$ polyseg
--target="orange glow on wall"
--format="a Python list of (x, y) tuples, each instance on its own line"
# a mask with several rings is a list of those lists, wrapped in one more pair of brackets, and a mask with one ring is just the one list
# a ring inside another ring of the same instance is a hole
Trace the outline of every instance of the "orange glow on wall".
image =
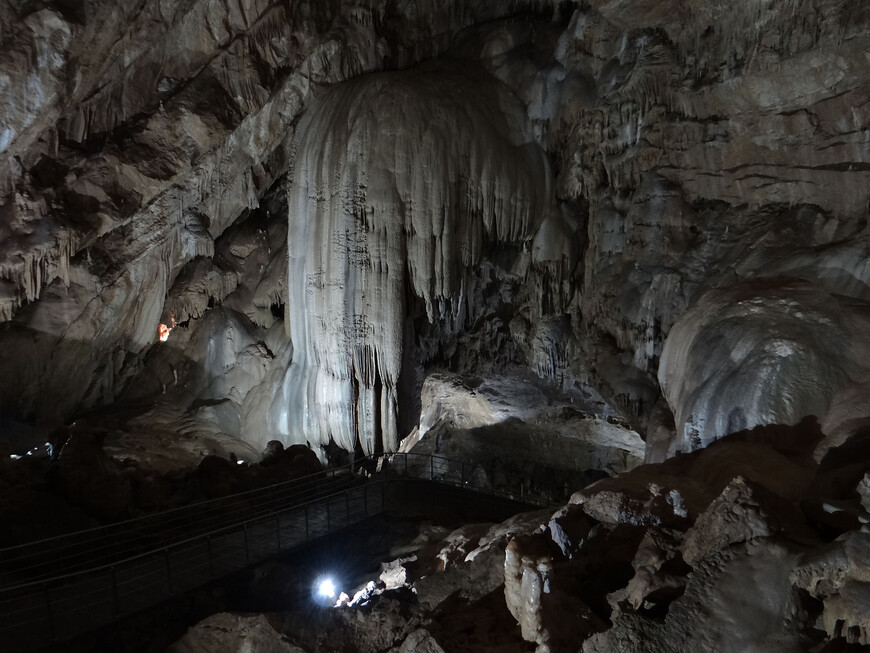
[(169, 334), (172, 328), (162, 323), (160, 323), (158, 327), (158, 333), (160, 341), (164, 342), (168, 340)]

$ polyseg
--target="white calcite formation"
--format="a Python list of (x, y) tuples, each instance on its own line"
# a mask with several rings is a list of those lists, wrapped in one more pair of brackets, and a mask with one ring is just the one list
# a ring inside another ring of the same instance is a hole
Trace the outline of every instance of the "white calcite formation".
[(403, 357), (414, 354), (406, 321), (415, 297), (423, 302), (426, 318), (449, 332), (460, 326), (467, 311), (467, 270), (481, 261), (485, 249), (499, 243), (528, 243), (552, 207), (548, 165), (542, 151), (533, 141), (524, 110), (507, 87), (483, 75), (472, 76), (434, 70), (418, 70), (411, 73), (387, 73), (349, 82), (323, 94), (301, 120), (288, 196), (290, 222), (288, 280), (289, 329), (293, 342), (293, 361), (282, 389), (281, 408), (287, 419), (287, 436), (323, 445), (331, 438), (343, 448), (353, 449), (358, 438), (364, 452), (395, 449), (398, 441), (398, 414), (401, 409), (398, 384), (416, 382), (403, 376)]
[(649, 452), (653, 458), (697, 449), (724, 435), (766, 424), (794, 425), (806, 418), (817, 419), (828, 439), (820, 445), (819, 456), (865, 423), (868, 415), (857, 406), (856, 398), (870, 389), (870, 339), (870, 306), (859, 300), (840, 297), (804, 281), (765, 280), (745, 283), (708, 293), (674, 325), (664, 346), (659, 371), (660, 385), (674, 412), (677, 432), (666, 451)]

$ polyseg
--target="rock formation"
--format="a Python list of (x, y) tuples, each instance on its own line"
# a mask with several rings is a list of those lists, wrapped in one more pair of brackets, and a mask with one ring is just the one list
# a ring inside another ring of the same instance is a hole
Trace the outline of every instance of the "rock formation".
[[(498, 243), (521, 244), (529, 241), (553, 209), (550, 176), (545, 156), (533, 140), (524, 108), (504, 85), (487, 76), (418, 69), (411, 72), (375, 74), (342, 84), (321, 95), (301, 119), (289, 189), (288, 278), (289, 330), (293, 340), (293, 358), (279, 407), (291, 423), (281, 431), (295, 439), (325, 445), (330, 439), (352, 451), (358, 438), (364, 452), (396, 450), (400, 433), (400, 411), (413, 411), (413, 395), (419, 395), (415, 333), (404, 333), (415, 299), (423, 305), (426, 320), (449, 334), (461, 327), (467, 313), (469, 268), (479, 266), (485, 250)], [(401, 406), (401, 383), (410, 384)]]
[[(620, 582), (605, 588), (621, 614), (605, 615), (600, 594), (577, 599), (612, 629), (586, 618), (589, 651), (650, 639), (650, 650), (726, 646), (723, 622), (690, 645), (689, 613), (731, 597), (742, 574), (772, 588), (768, 626), (746, 636), (773, 650), (796, 646), (791, 630), (807, 594), (825, 605), (825, 636), (866, 641), (864, 578), (821, 590), (796, 572), (807, 554), (780, 540), (793, 527), (771, 518), (768, 491), (798, 506), (826, 538), (860, 528), (866, 517), (865, 445), (870, 381), (870, 267), (867, 263), (870, 167), (870, 6), (851, 0), (581, 0), (322, 1), (13, 2), (0, 5), (0, 370), (0, 441), (10, 457), (42, 452), (53, 430), (74, 423), (104, 435), (99, 484), (91, 488), (74, 469), (63, 471), (67, 492), (83, 505), (108, 486), (134, 501), (139, 490), (114, 472), (109, 458), (162, 469), (194, 466), (208, 454), (252, 460), (271, 443), (310, 446), (323, 461), (330, 446), (366, 454), (416, 445), (484, 458), (522, 442), (539, 462), (560, 459), (591, 479), (632, 469), (637, 487), (599, 485), (581, 504), (602, 543), (629, 524), (633, 551), (612, 563)], [(516, 608), (524, 630), (538, 647), (576, 645), (543, 615)], [(514, 552), (514, 572), (550, 578), (533, 548)], [(723, 509), (741, 519), (711, 540), (689, 530), (692, 523), (717, 524)], [(412, 648), (437, 650), (438, 630), (414, 626)], [(779, 426), (801, 434), (792, 449), (771, 448)], [(579, 544), (559, 535), (553, 545), (564, 556)], [(637, 616), (672, 606), (663, 622)]]
[[(866, 9), (840, 0), (751, 1), (726, 16), (716, 3), (591, 2), (579, 4), (456, 2), (441, 6), (197, 1), (165, 8), (143, 3), (120, 10), (89, 0), (75, 10), (14, 4), (3, 10), (2, 245), (0, 260), (3, 366), (17, 382), (2, 385), (2, 420), (12, 432), (24, 424), (65, 422), (92, 408), (173, 389), (174, 417), (149, 417), (247, 441), (259, 450), (269, 439), (388, 451), (416, 425), (424, 375), (446, 364), (458, 371), (530, 369), (560, 387), (597, 395), (647, 436), (649, 460), (692, 449), (740, 428), (816, 415), (834, 442), (843, 442), (866, 416), (854, 408), (866, 375), (860, 367), (866, 282), (867, 152)], [(158, 323), (176, 328), (158, 345)], [(704, 320), (727, 313), (727, 326)], [(839, 337), (850, 349), (829, 351)], [(274, 324), (286, 319), (287, 338)]]
[[(500, 524), (468, 524), (452, 531), (424, 527), (412, 545), (402, 548), (402, 556), (384, 561), (382, 568), (335, 605), (313, 613), (306, 603), (269, 616), (285, 637), (304, 651), (353, 649), (376, 653), (403, 651), (559, 651), (610, 652), (852, 650), (848, 645), (867, 645), (868, 515), (861, 507), (859, 492), (833, 494), (822, 479), (832, 472), (841, 477), (866, 474), (868, 460), (815, 462), (808, 426), (767, 428), (726, 436), (707, 448), (660, 463), (641, 465), (629, 472), (589, 485), (561, 508), (520, 514)], [(858, 512), (862, 526), (843, 526), (813, 509), (815, 500)]]

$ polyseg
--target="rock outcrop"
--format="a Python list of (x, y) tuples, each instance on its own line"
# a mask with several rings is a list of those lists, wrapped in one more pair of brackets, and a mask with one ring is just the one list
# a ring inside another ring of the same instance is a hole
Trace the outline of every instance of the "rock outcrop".
[(168, 653), (193, 653), (203, 651), (225, 652), (236, 651), (244, 651), (252, 653), (306, 653), (301, 649), (292, 645), (279, 634), (264, 615), (252, 615), (248, 616), (223, 613), (219, 613), (204, 620), (194, 626), (179, 640), (168, 649)]
[[(373, 572), (361, 575), (357, 589), (347, 588), (335, 606), (313, 611), (306, 595), (302, 604), (288, 606), (270, 618), (285, 638), (307, 651), (352, 649), (374, 653), (420, 650), (441, 651), (583, 651), (589, 653), (696, 651), (749, 651), (842, 650), (867, 643), (868, 538), (865, 526), (841, 526), (819, 519), (813, 505), (830, 497), (824, 477), (830, 473), (852, 474), (846, 461), (834, 462), (843, 447), (833, 448), (822, 465), (815, 461), (805, 428), (756, 429), (750, 444), (746, 434), (728, 435), (702, 450), (635, 469), (590, 485), (563, 507), (519, 514), (499, 524), (470, 523), (453, 530), (423, 526), (417, 538)], [(268, 586), (301, 583), (292, 571), (282, 580), (279, 567), (270, 567)], [(794, 466), (776, 482), (757, 483), (752, 477), (771, 478), (776, 468), (785, 469)], [(850, 500), (853, 510), (861, 510), (857, 492)]]

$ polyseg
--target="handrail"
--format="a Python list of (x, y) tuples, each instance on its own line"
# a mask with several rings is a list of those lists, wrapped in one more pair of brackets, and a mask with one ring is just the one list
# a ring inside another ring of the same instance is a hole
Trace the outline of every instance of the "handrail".
[[(184, 539), (174, 541), (170, 544), (163, 546), (95, 567), (90, 567), (86, 570), (79, 570), (60, 575), (43, 578), (17, 585), (0, 587), (0, 592), (16, 590), (32, 586), (41, 586), (47, 582), (55, 582), (78, 576), (84, 573), (98, 572), (115, 566), (151, 556), (155, 553), (169, 548), (176, 547), (202, 539), (224, 533), (229, 529), (235, 528), (236, 524), (229, 524), (205, 533), (199, 533)], [(308, 502), (292, 506), (291, 508), (301, 507), (313, 504), (320, 500), (344, 495), (347, 490), (346, 489), (314, 499)], [(249, 523), (263, 517), (271, 516), (271, 514), (260, 515), (244, 523)]]
[[(285, 486), (301, 481), (313, 479), (322, 480), (325, 474), (334, 476), (345, 471), (346, 467), (329, 468), (310, 474), (296, 477), (267, 486), (263, 486), (230, 495), (204, 500), (158, 512), (130, 518), (107, 525), (103, 525), (41, 539), (8, 547), (0, 548), (0, 557), (5, 552), (20, 548), (28, 548), (41, 543), (70, 537), (81, 534), (93, 532), (103, 532), (108, 528), (114, 528), (185, 510), (201, 507), (235, 497), (239, 497), (264, 490)], [(358, 460), (363, 460), (376, 457), (371, 455)]]
[[(315, 497), (323, 495), (323, 482), (333, 482), (338, 478), (346, 484), (356, 482), (356, 477), (348, 474), (342, 475), (344, 470), (332, 469), (278, 483), (161, 512), (135, 518), (96, 528), (87, 529), (11, 547), (0, 549), (0, 573), (8, 563), (15, 563), (17, 572), (23, 571), (20, 564), (29, 559), (51, 555), (58, 556), (65, 549), (71, 548), (81, 551), (82, 547), (92, 543), (99, 549), (116, 547), (132, 536), (141, 539), (160, 534), (181, 523), (173, 520), (174, 515), (184, 520), (183, 525), (188, 533), (197, 525), (218, 519), (226, 526), (232, 526), (235, 522), (241, 523), (244, 519), (230, 520), (234, 513), (241, 516), (249, 515), (251, 508), (244, 500), (254, 497), (274, 498), (280, 490), (290, 490), (294, 496), (302, 496), (313, 489)], [(121, 541), (107, 543), (106, 538), (118, 537)], [(206, 507), (218, 509), (211, 512), (202, 512)], [(191, 517), (181, 512), (192, 513), (193, 523)], [(141, 526), (151, 526), (151, 528), (138, 528)], [(53, 560), (63, 559), (54, 556)]]
[[(6, 577), (6, 586), (0, 585), (0, 639), (10, 651), (25, 650), (35, 636), (39, 646), (73, 636), (111, 622), (119, 616), (147, 608), (179, 591), (185, 591), (291, 548), (359, 522), (385, 510), (386, 488), (398, 482), (423, 480), (459, 487), (466, 491), (512, 499), (531, 505), (550, 505), (568, 498), (551, 492), (530, 493), (533, 480), (494, 466), (486, 466), (435, 454), (398, 453), (357, 459), (352, 466), (329, 470), (108, 525), (0, 549), (0, 582)], [(376, 461), (376, 473), (367, 478), (351, 473), (354, 467), (370, 469)], [(38, 623), (44, 628), (27, 628)]]
[[(186, 511), (193, 512), (208, 506), (218, 506), (236, 502), (248, 496), (260, 495), (280, 489), (300, 489), (313, 483), (315, 486), (327, 478), (343, 475), (347, 472), (348, 466), (325, 470), (222, 497), (200, 501), (166, 510), (136, 517), (106, 525), (94, 527), (3, 548), (0, 548), (0, 565), (7, 554), (19, 550), (33, 551), (34, 547), (50, 542), (67, 541), (91, 533), (95, 539), (103, 539), (112, 532), (129, 533), (132, 527)], [(351, 466), (359, 468), (364, 461), (378, 462), (382, 460), (391, 462), (396, 459), (405, 459), (405, 470), (407, 475), (407, 460), (412, 459), (431, 461), (439, 460), (441, 464), (467, 466), (472, 470), (481, 469), (495, 472), (500, 470), (435, 454), (420, 454), (409, 452), (378, 455), (371, 455), (355, 460)], [(77, 547), (88, 542), (87, 538), (75, 543)], [(427, 479), (443, 483), (444, 477)], [(546, 504), (551, 497), (548, 493)]]

